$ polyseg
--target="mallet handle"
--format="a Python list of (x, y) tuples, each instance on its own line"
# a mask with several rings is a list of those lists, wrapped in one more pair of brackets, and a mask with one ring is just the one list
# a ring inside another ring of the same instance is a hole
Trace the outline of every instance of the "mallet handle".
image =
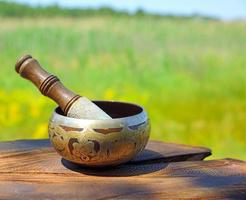
[(15, 69), (22, 77), (31, 81), (39, 90), (43, 95), (47, 96), (55, 101), (60, 107), (66, 115), (68, 111), (72, 105), (80, 96), (74, 93), (65, 87), (64, 86), (59, 80), (56, 76), (50, 74), (42, 68), (38, 61), (33, 58), (29, 55), (24, 55), (16, 62)]

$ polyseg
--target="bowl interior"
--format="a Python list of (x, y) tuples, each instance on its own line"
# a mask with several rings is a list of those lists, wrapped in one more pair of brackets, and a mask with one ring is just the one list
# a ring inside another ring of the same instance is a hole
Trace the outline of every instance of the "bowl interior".
[[(122, 102), (112, 101), (92, 101), (105, 112), (113, 118), (122, 118), (131, 116), (136, 115), (142, 112), (143, 110), (143, 108), (142, 107), (135, 104)], [(61, 115), (65, 116), (59, 106), (56, 110), (57, 113)]]

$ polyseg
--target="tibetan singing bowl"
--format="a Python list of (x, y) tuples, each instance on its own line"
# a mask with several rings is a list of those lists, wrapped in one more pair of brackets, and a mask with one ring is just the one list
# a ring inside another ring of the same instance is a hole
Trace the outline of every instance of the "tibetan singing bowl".
[(109, 101), (95, 101), (93, 102), (110, 115), (114, 119), (98, 120), (78, 119), (65, 116), (59, 107), (55, 109), (49, 123), (49, 135), (51, 142), (58, 153), (65, 159), (81, 165), (96, 167), (114, 165), (124, 163), (130, 160), (138, 153), (144, 149), (148, 141), (150, 132), (150, 125), (147, 114), (142, 107), (134, 104), (128, 103)]

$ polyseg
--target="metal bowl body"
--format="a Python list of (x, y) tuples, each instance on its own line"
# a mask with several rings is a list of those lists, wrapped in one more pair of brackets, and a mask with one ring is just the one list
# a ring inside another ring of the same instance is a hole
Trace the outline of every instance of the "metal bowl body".
[(65, 159), (82, 165), (94, 167), (116, 165), (129, 161), (138, 153), (144, 149), (148, 141), (150, 132), (150, 123), (146, 113), (142, 107), (134, 104), (111, 101), (93, 101), (95, 103), (113, 117), (113, 119), (101, 120), (92, 120), (71, 118), (64, 116), (59, 107), (55, 109), (49, 123), (49, 135), (51, 143), (59, 154)]

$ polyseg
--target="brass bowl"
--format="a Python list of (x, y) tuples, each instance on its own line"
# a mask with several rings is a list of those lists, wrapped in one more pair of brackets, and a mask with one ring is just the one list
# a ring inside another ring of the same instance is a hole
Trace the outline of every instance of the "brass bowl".
[(129, 161), (138, 153), (144, 149), (148, 141), (150, 132), (150, 125), (147, 114), (142, 107), (134, 104), (121, 102), (109, 101), (93, 101), (96, 104), (112, 117), (114, 119), (100, 120), (94, 120), (70, 118), (64, 115), (59, 107), (55, 109), (49, 123), (49, 134), (50, 140), (57, 152), (65, 159), (82, 165), (95, 167), (104, 166), (117, 165)]

